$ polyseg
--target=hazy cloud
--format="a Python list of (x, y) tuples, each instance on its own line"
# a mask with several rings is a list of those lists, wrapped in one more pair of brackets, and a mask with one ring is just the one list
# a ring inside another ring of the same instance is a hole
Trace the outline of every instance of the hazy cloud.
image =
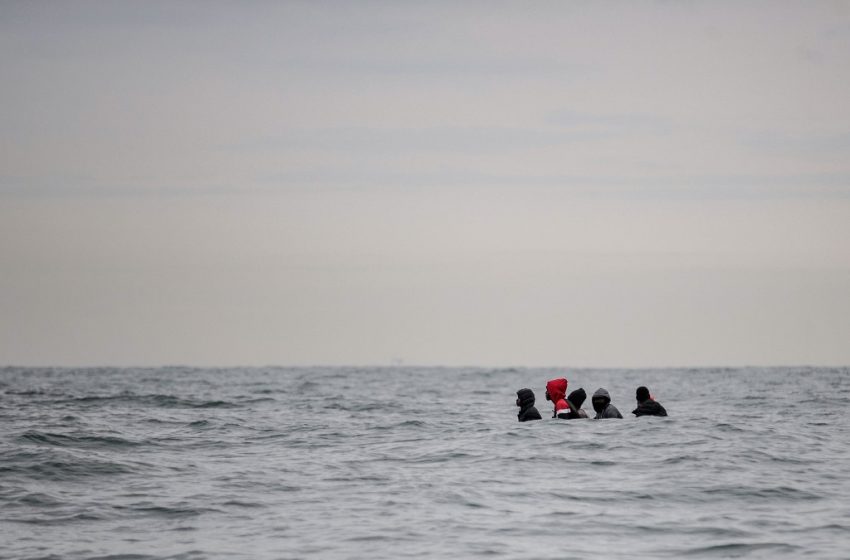
[(847, 363), (850, 332), (850, 140), (850, 11), (843, 2), (636, 3), (154, 2), (72, 2), (0, 3), (0, 317), (0, 363), (375, 363), (402, 356), (408, 363), (618, 365)]

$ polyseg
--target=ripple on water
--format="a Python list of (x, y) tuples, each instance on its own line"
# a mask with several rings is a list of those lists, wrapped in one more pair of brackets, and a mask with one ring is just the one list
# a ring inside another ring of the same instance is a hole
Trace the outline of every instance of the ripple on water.
[(735, 558), (744, 557), (756, 553), (765, 552), (771, 554), (779, 554), (783, 555), (790, 554), (797, 554), (801, 549), (801, 547), (787, 543), (777, 542), (759, 542), (755, 543), (743, 542), (732, 542), (728, 543), (682, 549), (680, 553), (685, 556), (713, 557), (722, 558)]
[(32, 430), (24, 433), (18, 437), (22, 441), (45, 445), (62, 447), (97, 448), (136, 447), (144, 443), (138, 442), (115, 436), (75, 435), (41, 432)]

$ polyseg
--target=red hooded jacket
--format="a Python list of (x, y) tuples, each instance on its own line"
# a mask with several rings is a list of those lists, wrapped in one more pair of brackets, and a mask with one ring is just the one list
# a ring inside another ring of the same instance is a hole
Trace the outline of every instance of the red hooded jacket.
[(547, 382), (546, 387), (546, 391), (550, 399), (554, 404), (554, 412), (553, 417), (557, 417), (559, 412), (570, 413), (570, 408), (565, 399), (568, 385), (568, 380), (565, 378), (557, 378)]

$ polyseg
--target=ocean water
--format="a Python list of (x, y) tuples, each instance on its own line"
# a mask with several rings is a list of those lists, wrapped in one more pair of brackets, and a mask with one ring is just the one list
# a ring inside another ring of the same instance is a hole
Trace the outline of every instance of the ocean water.
[[(80, 559), (511, 558), (850, 558), (850, 368), (633, 370), (410, 368), (96, 369), (0, 369), (0, 557), (11, 559)], [(544, 418), (551, 414), (542, 393), (547, 379), (566, 375), (571, 389), (607, 387), (625, 420), (516, 422), (515, 390), (532, 387)], [(635, 386), (646, 384), (671, 415), (667, 418), (633, 418)]]

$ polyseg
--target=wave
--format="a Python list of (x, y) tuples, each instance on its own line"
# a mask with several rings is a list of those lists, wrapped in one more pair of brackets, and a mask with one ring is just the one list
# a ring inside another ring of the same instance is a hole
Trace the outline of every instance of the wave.
[(392, 402), (378, 401), (380, 402), (354, 403), (348, 403), (344, 402), (335, 407), (339, 410), (347, 412), (363, 412), (388, 411), (396, 409), (397, 405)]
[(5, 503), (10, 507), (19, 506), (36, 507), (41, 508), (56, 507), (64, 504), (58, 497), (42, 492), (24, 492), (19, 495), (5, 498)]
[(98, 448), (131, 447), (136, 447), (144, 444), (140, 442), (137, 442), (114, 436), (74, 436), (65, 434), (51, 433), (30, 430), (17, 437), (20, 441), (63, 447)]
[[(110, 459), (101, 454), (102, 449), (82, 448), (74, 448), (66, 445), (40, 444), (36, 446), (22, 447), (10, 452), (0, 453), (0, 478), (8, 477), (10, 479), (67, 482), (91, 478), (101, 478), (106, 476), (132, 474), (139, 475), (149, 470), (153, 465), (139, 461)], [(120, 445), (114, 450), (123, 455), (124, 451)]]
[(826, 497), (815, 493), (786, 486), (758, 488), (735, 486), (723, 486), (721, 487), (711, 488), (704, 490), (704, 494), (716, 496), (734, 497), (749, 500), (757, 499), (764, 500), (776, 500), (783, 503), (797, 501), (810, 501), (823, 499)]
[(104, 516), (89, 512), (82, 512), (68, 515), (41, 515), (30, 517), (17, 517), (4, 519), (7, 521), (24, 524), (29, 524), (41, 526), (61, 525), (78, 522), (89, 522), (102, 520), (107, 518)]
[[(87, 558), (87, 560), (162, 560), (162, 557), (142, 554), (114, 554), (116, 555), (96, 556)], [(189, 558), (189, 556), (181, 555), (169, 557), (169, 560), (173, 560), (185, 558)]]
[(141, 503), (124, 506), (113, 506), (114, 510), (118, 511), (130, 516), (147, 516), (172, 519), (175, 518), (196, 517), (206, 513), (223, 513), (220, 509), (208, 507), (192, 507), (186, 503), (169, 506), (159, 505), (148, 503)]
[(706, 557), (704, 556), (725, 558), (746, 556), (752, 553), (767, 551), (773, 554), (785, 554), (794, 553), (800, 550), (799, 546), (783, 543), (729, 543), (691, 548), (680, 551), (683, 555)]
[(93, 395), (57, 400), (54, 404), (64, 405), (69, 404), (94, 405), (117, 403), (136, 404), (162, 408), (239, 408), (237, 404), (222, 400), (201, 400), (184, 398), (173, 395), (159, 394), (147, 394), (141, 395), (125, 394), (117, 395)]
[(67, 460), (55, 459), (26, 464), (0, 466), (0, 472), (23, 475), (29, 478), (58, 481), (114, 475), (138, 473), (138, 468), (124, 463), (92, 459), (79, 459)]

